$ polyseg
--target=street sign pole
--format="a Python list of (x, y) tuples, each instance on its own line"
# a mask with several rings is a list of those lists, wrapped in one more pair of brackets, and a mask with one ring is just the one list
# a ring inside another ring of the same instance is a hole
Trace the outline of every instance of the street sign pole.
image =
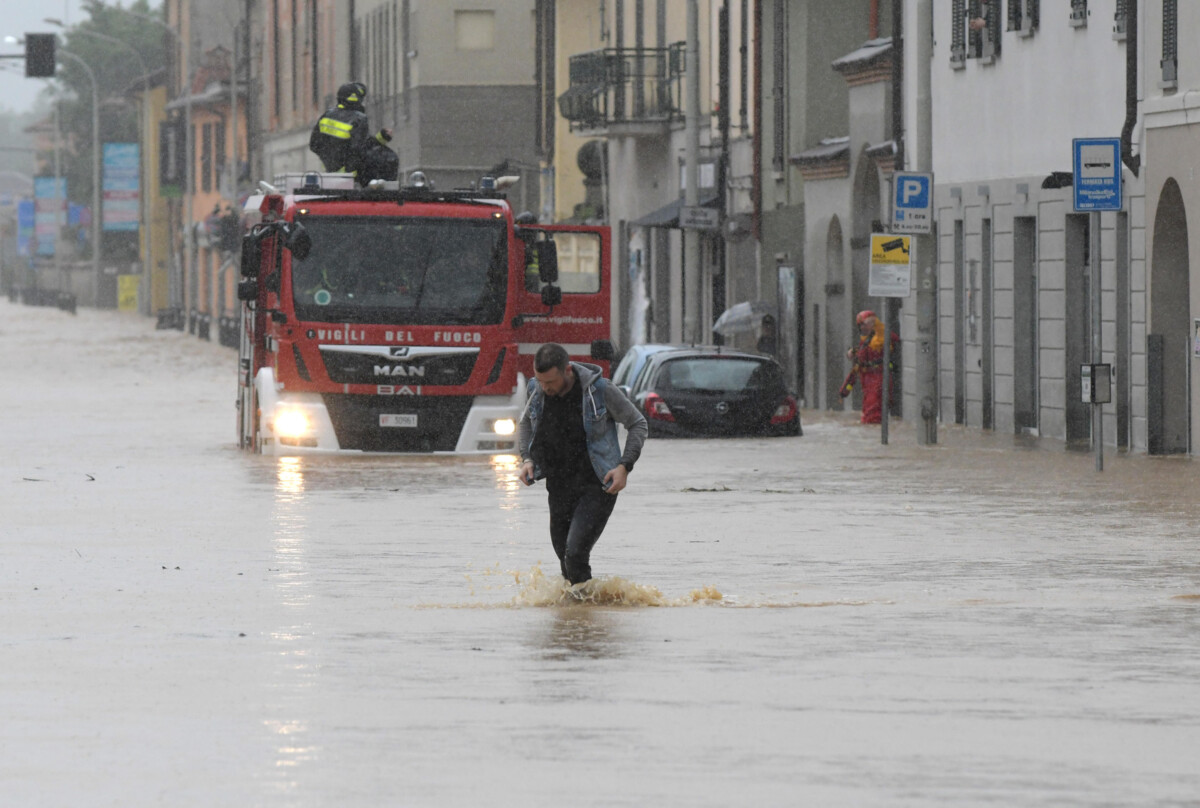
[[(1101, 248), (1102, 244), (1101, 215), (1100, 211), (1093, 211), (1090, 215), (1089, 233), (1091, 242), (1090, 259), (1090, 283), (1092, 343), (1091, 347), (1092, 363), (1097, 366), (1103, 362), (1102, 350), (1101, 271)], [(1094, 400), (1092, 404), (1092, 432), (1095, 455), (1095, 468), (1097, 472), (1103, 471), (1103, 424), (1102, 405)]]
[[(1101, 274), (1102, 253), (1101, 212), (1106, 210), (1119, 211), (1122, 207), (1120, 138), (1075, 138), (1073, 142), (1073, 193), (1075, 210), (1089, 212), (1089, 264), (1091, 347), (1092, 362), (1094, 366), (1102, 363), (1102, 313)], [(1091, 413), (1092, 437), (1096, 471), (1103, 471), (1103, 417), (1101, 404), (1092, 394)]]
[[(878, 312), (887, 314), (886, 298), (907, 298), (911, 290), (911, 237), (904, 235), (882, 234), (877, 233), (871, 235), (871, 260), (868, 282), (868, 296), (879, 298)], [(877, 316), (884, 326), (884, 335), (881, 404), (881, 443), (887, 445), (891, 399), (891, 373), (889, 367), (891, 360), (890, 333), (895, 324), (889, 324), (885, 318)]]
[[(892, 201), (892, 231), (896, 233), (912, 233), (919, 274), (916, 293), (916, 332), (913, 344), (915, 391), (919, 410), (918, 445), (928, 445), (937, 443), (936, 401), (936, 347), (934, 343), (935, 329), (936, 271), (932, 264), (933, 246), (933, 174), (928, 172), (898, 172), (894, 174)], [(927, 137), (921, 137), (923, 145), (919, 167), (928, 168), (931, 161)]]

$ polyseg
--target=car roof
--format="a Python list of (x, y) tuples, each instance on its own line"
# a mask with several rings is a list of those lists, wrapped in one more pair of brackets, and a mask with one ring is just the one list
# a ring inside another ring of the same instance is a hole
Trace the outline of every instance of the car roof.
[(634, 393), (640, 393), (642, 389), (664, 364), (671, 361), (692, 358), (747, 359), (778, 365), (774, 358), (762, 354), (729, 349), (723, 346), (673, 346), (672, 350), (659, 351), (648, 357), (644, 366), (635, 379), (630, 380)]

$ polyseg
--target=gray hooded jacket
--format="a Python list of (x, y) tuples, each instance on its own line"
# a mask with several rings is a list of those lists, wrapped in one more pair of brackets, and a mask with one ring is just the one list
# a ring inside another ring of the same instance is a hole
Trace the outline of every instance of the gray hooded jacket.
[[(593, 364), (572, 362), (577, 384), (582, 387), (583, 419), (589, 457), (598, 478), (602, 481), (606, 473), (621, 463), (630, 471), (640, 455), (648, 430), (645, 418), (619, 388), (603, 377), (601, 368)], [(521, 417), (519, 433), (519, 444), (523, 462), (531, 459), (531, 448), (542, 417), (545, 395), (536, 379), (530, 379), (526, 406)], [(624, 425), (628, 432), (623, 453), (619, 446), (617, 423)], [(543, 470), (535, 466), (534, 479), (541, 479), (545, 476)]]

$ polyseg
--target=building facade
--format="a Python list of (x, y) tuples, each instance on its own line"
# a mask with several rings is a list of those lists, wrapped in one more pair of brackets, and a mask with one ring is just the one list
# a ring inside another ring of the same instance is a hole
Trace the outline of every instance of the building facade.
[[(1140, 178), (1125, 169), (1123, 210), (1100, 215), (1100, 256), (1092, 255), (1091, 215), (1073, 210), (1072, 139), (1119, 136), (1126, 116), (1126, 39), (1114, 33), (1114, 20), (1120, 22), (1116, 0), (1052, 7), (1048, 4), (933, 0), (933, 57), (929, 65), (932, 99), (932, 144), (937, 236), (938, 402), (941, 422), (1051, 437), (1082, 448), (1090, 443), (1092, 407), (1081, 399), (1081, 366), (1092, 361), (1091, 267), (1100, 261), (1103, 360), (1113, 365), (1116, 381), (1112, 403), (1103, 407), (1105, 439), (1117, 447), (1147, 446), (1145, 336), (1144, 192)], [(905, 354), (906, 379), (911, 378), (912, 350)], [(906, 407), (914, 405), (915, 390), (907, 384)], [(916, 330), (911, 314), (903, 321), (906, 332)], [(1044, 81), (1051, 76), (1070, 76), (1070, 81)]]

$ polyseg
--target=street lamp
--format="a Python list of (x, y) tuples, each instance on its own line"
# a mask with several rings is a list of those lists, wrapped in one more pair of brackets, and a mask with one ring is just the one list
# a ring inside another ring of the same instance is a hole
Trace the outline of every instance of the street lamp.
[[(150, 72), (139, 51), (131, 45), (115, 37), (83, 28), (73, 28), (70, 33), (88, 36), (118, 45), (132, 53), (142, 68), (143, 100), (141, 113), (144, 151), (149, 151), (151, 134), (150, 129), (150, 109), (149, 80)], [(150, 242), (151, 231), (150, 218), (150, 208), (146, 187), (145, 160), (145, 152), (139, 156), (140, 191), (139, 195), (142, 214), (142, 247), (143, 251), (142, 284), (145, 298), (142, 302), (145, 307), (142, 314), (149, 314), (150, 265), (151, 261)], [(65, 29), (65, 24), (58, 18), (45, 18), (43, 22)], [(98, 211), (93, 215), (99, 215)]]
[[(100, 213), (100, 140), (98, 83), (91, 67), (82, 59), (75, 54), (63, 49), (57, 49), (59, 54), (77, 63), (84, 69), (92, 83), (92, 143), (93, 147), (92, 240), (93, 281), (98, 299), (100, 269)], [(99, 300), (95, 299), (95, 305), (99, 305)]]
[[(183, 263), (190, 257), (193, 235), (192, 227), (194, 183), (194, 172), (191, 82), (186, 80), (181, 69), (178, 78), (184, 86), (185, 102), (185, 138), (184, 149), (185, 153), (184, 224), (184, 242), (186, 254), (177, 265), (178, 276), (175, 280), (175, 289), (169, 292), (169, 303), (178, 302), (181, 311), (184, 304), (183, 275)], [(172, 37), (176, 54), (182, 53), (180, 34), (169, 24), (153, 15), (123, 9), (123, 13), (148, 21), (160, 27)]]

